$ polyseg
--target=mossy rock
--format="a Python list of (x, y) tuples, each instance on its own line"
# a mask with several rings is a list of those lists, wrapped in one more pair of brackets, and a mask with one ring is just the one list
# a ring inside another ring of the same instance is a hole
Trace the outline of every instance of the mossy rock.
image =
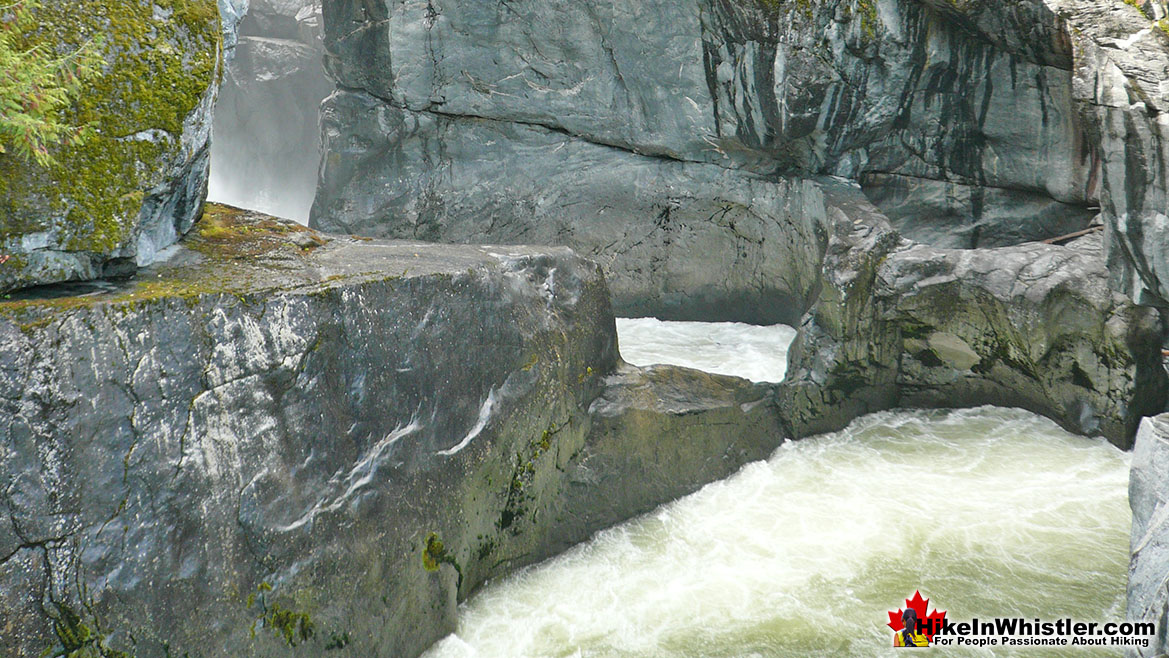
[(0, 156), (0, 292), (38, 284), (99, 277), (113, 265), (149, 261), (155, 251), (175, 241), (195, 221), (205, 195), (211, 112), (222, 66), (222, 41), (216, 0), (45, 0), (37, 15), (41, 31), (30, 38), (65, 54), (87, 43), (100, 48), (106, 63), (100, 76), (90, 80), (64, 118), (69, 124), (92, 126), (95, 134), (79, 146), (58, 148), (53, 154), (55, 163), (46, 168), (11, 153)]
[[(225, 296), (248, 302), (273, 290), (317, 282), (296, 274), (315, 251), (331, 242), (329, 237), (295, 223), (225, 205), (209, 203), (204, 206), (196, 224), (180, 243), (180, 257), (139, 271), (136, 276), (100, 284), (72, 284), (15, 292), (0, 300), (0, 318), (14, 321), (24, 333), (33, 333), (48, 326), (74, 311), (107, 304), (128, 313), (148, 304), (181, 303), (194, 306), (209, 297)], [(330, 283), (347, 277), (343, 273), (327, 278)]]

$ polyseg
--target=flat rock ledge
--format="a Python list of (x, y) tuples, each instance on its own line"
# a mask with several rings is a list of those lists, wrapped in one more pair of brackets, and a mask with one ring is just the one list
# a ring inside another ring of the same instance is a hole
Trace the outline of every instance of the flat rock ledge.
[(677, 497), (767, 454), (784, 439), (771, 388), (669, 366), (642, 370), (619, 363), (608, 288), (599, 267), (564, 248), (454, 246), (330, 236), (254, 213), (209, 204), (196, 227), (167, 259), (122, 282), (27, 290), (0, 305), (0, 655), (37, 656), (47, 649), (110, 656), (294, 655), (413, 656), (456, 627), (456, 604), (486, 580), (553, 554), (599, 529)]

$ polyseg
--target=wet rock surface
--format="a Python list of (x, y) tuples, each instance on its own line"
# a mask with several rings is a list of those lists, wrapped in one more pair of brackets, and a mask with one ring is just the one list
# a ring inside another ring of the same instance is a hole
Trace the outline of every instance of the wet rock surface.
[[(608, 292), (599, 268), (562, 248), (444, 246), (330, 236), (254, 213), (212, 205), (173, 257), (121, 283), (24, 294), (0, 304), (0, 494), (4, 503), (0, 525), (0, 653), (35, 656), (48, 647), (120, 650), (137, 656), (262, 655), (337, 650), (339, 655), (413, 655), (455, 627), (455, 603), (486, 579), (547, 556), (609, 524), (654, 506), (765, 454), (781, 439), (767, 390), (744, 381), (673, 368), (642, 371), (618, 364)], [(617, 495), (630, 484), (612, 475), (651, 469), (658, 475), (635, 500)], [(584, 477), (601, 459), (607, 468), (595, 481)], [(678, 453), (669, 463), (651, 458), (668, 450)]]
[(652, 315), (669, 319), (727, 319), (762, 323), (795, 322), (808, 305), (816, 285), (825, 236), (817, 220), (824, 215), (821, 192), (807, 180), (776, 181), (748, 172), (700, 163), (652, 157), (587, 141), (541, 126), (505, 121), (475, 120), (396, 108), (364, 93), (338, 91), (325, 105), (322, 122), (327, 150), (342, 156), (331, 159), (329, 179), (345, 186), (342, 197), (317, 201), (340, 210), (328, 224), (333, 229), (375, 236), (474, 243), (485, 242), (563, 244), (602, 263), (613, 291), (615, 310), (622, 315)]
[(1073, 432), (1102, 436), (1127, 449), (1140, 417), (1163, 409), (1167, 381), (1159, 350), (1161, 327), (1156, 310), (1140, 306), (1109, 288), (1100, 233), (1084, 237), (1062, 246), (1033, 243), (994, 249), (960, 250), (917, 245), (900, 237), (871, 205), (830, 201), (831, 206), (850, 209), (835, 222), (826, 260), (822, 293), (804, 320), (789, 353), (789, 367), (781, 404), (796, 436), (837, 429), (861, 414), (894, 407), (960, 407), (987, 404), (1022, 407), (1047, 416)]
[(1129, 490), (1133, 519), (1126, 611), (1128, 620), (1153, 622), (1157, 624), (1157, 634), (1149, 647), (1128, 649), (1125, 655), (1145, 657), (1164, 655), (1169, 648), (1169, 558), (1169, 527), (1166, 504), (1169, 500), (1169, 415), (1164, 414), (1143, 419), (1134, 442)]
[[(610, 3), (324, 0), (325, 65), (338, 86), (322, 109), (325, 157), (312, 224), (380, 239), (331, 236), (251, 213), (214, 206), (174, 255), (124, 281), (20, 293), (0, 304), (0, 654), (107, 647), (141, 656), (198, 655), (206, 648), (245, 656), (333, 650), (342, 655), (413, 655), (454, 627), (456, 603), (487, 579), (548, 556), (600, 528), (674, 498), (767, 454), (779, 441), (842, 427), (859, 414), (899, 406), (1023, 405), (1077, 431), (1127, 446), (1141, 416), (1163, 410), (1166, 386), (1156, 311), (1135, 305), (1113, 286), (1160, 305), (1164, 184), (1162, 3), (1107, 7), (1068, 2), (970, 3), (853, 0), (812, 5), (701, 0)], [(121, 205), (109, 217), (155, 217), (122, 230), (115, 247), (57, 253), (53, 230), (5, 234), (36, 258), (0, 263), (0, 288), (97, 276), (112, 266), (149, 261), (193, 222), (205, 188), (207, 112), (183, 109), (178, 155), (142, 196), (101, 192)], [(297, 87), (311, 88), (316, 45), (313, 7), (297, 0), (255, 0), (236, 44), (237, 125), (249, 104), (271, 105), (271, 123), (238, 137), (261, 159), (305, 163), (307, 114)], [(774, 388), (675, 368), (637, 369), (618, 363), (611, 310), (670, 318), (799, 322), (786, 381)], [(1143, 537), (1130, 581), (1130, 613), (1161, 618), (1157, 457), (1139, 444), (1134, 466), (1134, 535)], [(1099, 207), (1109, 231), (1060, 246), (1017, 243), (1085, 227)], [(597, 265), (565, 249), (480, 244), (567, 244)], [(247, 3), (223, 1), (221, 10), (238, 18)]]
[[(1160, 329), (1156, 316), (1114, 294), (1116, 230), (1062, 247), (1026, 243), (1084, 229), (1112, 203), (1105, 169), (1117, 160), (1100, 143), (1097, 117), (1084, 109), (1085, 46), (1105, 38), (1075, 33), (1066, 10), (1046, 2), (996, 3), (841, 2), (809, 6), (711, 0), (588, 7), (553, 1), (505, 10), (467, 2), (392, 3), (327, 0), (325, 7), (326, 66), (339, 88), (323, 108), (324, 161), (313, 224), (370, 235), (457, 241), (551, 242), (569, 245), (600, 260), (613, 284), (618, 313), (684, 319), (801, 320), (805, 391), (788, 386), (794, 435), (839, 427), (858, 414), (895, 405), (1018, 404), (1053, 418), (1069, 429), (1127, 444), (1141, 415), (1160, 410), (1166, 385), (1156, 355)], [(1109, 11), (1095, 11), (1111, 38), (1126, 29)], [(1153, 38), (1146, 15), (1137, 42)]]
[(1169, 298), (1166, 224), (1169, 219), (1169, 77), (1169, 12), (1163, 0), (1150, 1), (1136, 6), (1068, 0), (1052, 3), (1073, 29), (1077, 56), (1073, 90), (1075, 99), (1098, 145), (1101, 161), (1101, 210), (1111, 236), (1108, 246), (1109, 267), (1113, 274), (1113, 285), (1131, 295), (1137, 302), (1166, 308)]
[(636, 514), (649, 512), (658, 505), (653, 501), (674, 500), (697, 490), (703, 485), (730, 476), (747, 462), (766, 459), (786, 437), (771, 384), (753, 384), (745, 380), (671, 366), (634, 367), (624, 364), (606, 380), (601, 394), (590, 406), (592, 427), (584, 448), (575, 456), (568, 467), (570, 484), (564, 517), (573, 524), (591, 528), (607, 527)]
[[(1022, 5), (1004, 17), (970, 9), (970, 15), (918, 2), (845, 2), (811, 5), (695, 0), (688, 2), (617, 3), (601, 8), (554, 1), (504, 9), (458, 1), (392, 3), (331, 0), (325, 3), (326, 65), (342, 93), (326, 104), (326, 158), (312, 222), (323, 228), (406, 236), (420, 223), (444, 240), (469, 241), (497, 233), (507, 240), (517, 224), (542, 229), (529, 207), (585, 223), (613, 199), (605, 195), (606, 171), (643, 155), (664, 164), (674, 160), (759, 175), (780, 193), (801, 172), (867, 179), (879, 204), (909, 238), (949, 247), (994, 246), (1057, 235), (1084, 227), (1095, 213), (1097, 160), (1071, 101), (1071, 51), (1056, 17), (1038, 4)], [(457, 172), (496, 163), (499, 172), (522, 171), (543, 160), (555, 161), (562, 143), (608, 147), (609, 155), (578, 165), (574, 177), (589, 204), (559, 203), (523, 186), (508, 187), (503, 173), (476, 188), (480, 196), (507, 198), (505, 203), (436, 205), (467, 194)], [(468, 138), (485, 120), (524, 127), (499, 130), (489, 147), (468, 148)], [(637, 276), (638, 265), (617, 252), (605, 266), (611, 280)], [(660, 209), (632, 203), (611, 222), (647, 222)], [(719, 188), (695, 183), (688, 191), (704, 205), (725, 201)], [(559, 236), (585, 252), (610, 247), (600, 236)], [(746, 209), (766, 220), (784, 220), (766, 195)], [(695, 243), (695, 253), (725, 252), (733, 246), (715, 235)], [(558, 134), (553, 143), (534, 142), (524, 133), (536, 126)], [(670, 191), (646, 189), (659, 207), (671, 204)], [(792, 280), (802, 263), (788, 259)]]

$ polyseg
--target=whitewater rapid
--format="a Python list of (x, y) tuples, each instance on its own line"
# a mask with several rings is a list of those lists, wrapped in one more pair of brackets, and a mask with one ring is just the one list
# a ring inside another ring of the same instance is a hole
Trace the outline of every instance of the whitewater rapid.
[[(749, 464), (735, 475), (637, 519), (598, 533), (590, 542), (485, 587), (460, 608), (459, 630), (432, 648), (427, 658), (541, 656), (894, 656), (887, 612), (898, 608), (918, 590), (953, 619), (1004, 617), (1122, 621), (1130, 519), (1127, 498), (1129, 456), (1104, 441), (1073, 436), (1044, 418), (1020, 410), (984, 407), (969, 410), (889, 412), (864, 416), (842, 431), (784, 444), (766, 461)], [(740, 346), (752, 355), (731, 354), (732, 370), (768, 381), (776, 373), (775, 355), (786, 352), (786, 341), (771, 354), (754, 342), (757, 328), (664, 323), (660, 328), (641, 320), (619, 324), (622, 355), (633, 363), (702, 359), (716, 346)], [(1067, 651), (946, 649), (946, 655), (1067, 655)], [(1075, 655), (1120, 655), (1119, 650), (1075, 650)], [(691, 344), (678, 337), (697, 331)]]

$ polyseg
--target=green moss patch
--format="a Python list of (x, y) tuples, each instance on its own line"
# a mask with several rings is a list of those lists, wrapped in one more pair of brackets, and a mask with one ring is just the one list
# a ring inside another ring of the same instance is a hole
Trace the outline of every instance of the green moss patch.
[(458, 577), (456, 588), (461, 588), (463, 580), (463, 573), (461, 567), (453, 555), (446, 548), (444, 544), (436, 533), (432, 532), (427, 537), (422, 556), (423, 567), (426, 571), (437, 572), (442, 564), (450, 564), (455, 570)]
[[(286, 265), (288, 259), (304, 259), (329, 240), (322, 235), (298, 224), (220, 204), (207, 204), (203, 216), (181, 244), (203, 256), (203, 262), (155, 271), (145, 270), (134, 278), (118, 284), (114, 290), (102, 293), (59, 296), (37, 295), (35, 290), (0, 301), (0, 317), (6, 317), (20, 325), (22, 331), (31, 332), (48, 326), (63, 313), (108, 304), (126, 311), (139, 308), (144, 304), (165, 300), (178, 300), (194, 305), (205, 296), (227, 294), (246, 302), (255, 293), (273, 286), (274, 278), (262, 274)], [(334, 280), (345, 277), (338, 275), (328, 278)]]
[(259, 604), (260, 614), (251, 627), (251, 634), (254, 639), (257, 625), (270, 630), (281, 638), (288, 646), (293, 648), (316, 637), (316, 626), (310, 614), (283, 606), (276, 602), (268, 603), (267, 595), (273, 591), (273, 586), (266, 582), (261, 582), (253, 593), (247, 597), (246, 606), (249, 610)]
[(0, 157), (0, 244), (30, 233), (48, 232), (51, 248), (111, 255), (128, 243), (142, 206), (144, 191), (162, 183), (161, 173), (173, 170), (186, 118), (199, 106), (217, 78), (220, 62), (221, 37), (216, 0), (47, 0), (37, 15), (43, 30), (36, 38), (68, 52), (98, 38), (106, 64), (102, 75), (85, 88), (64, 118), (70, 125), (91, 126), (95, 134), (82, 145), (61, 148), (53, 153), (56, 163), (45, 169), (8, 154)]
[(53, 630), (58, 642), (41, 652), (41, 658), (132, 658), (131, 654), (111, 649), (106, 642), (106, 635), (92, 628), (82, 621), (81, 617), (70, 607), (61, 603), (56, 603), (53, 618)]
[(220, 204), (205, 204), (203, 215), (184, 244), (209, 257), (219, 259), (248, 259), (282, 250), (309, 252), (328, 243), (327, 239), (317, 232), (298, 224)]

